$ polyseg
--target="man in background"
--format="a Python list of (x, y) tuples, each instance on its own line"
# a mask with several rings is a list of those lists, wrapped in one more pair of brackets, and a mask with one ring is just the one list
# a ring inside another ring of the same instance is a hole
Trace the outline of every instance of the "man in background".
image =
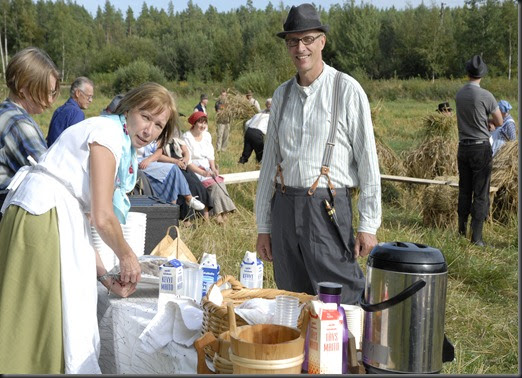
[(253, 99), (253, 94), (251, 90), (249, 90), (246, 95), (246, 97), (250, 104), (253, 105), (258, 113), (261, 111), (260, 105), (258, 101), (254, 98)]
[(219, 97), (215, 105), (216, 115), (217, 131), (217, 135), (216, 148), (217, 152), (226, 151), (230, 130), (230, 118), (226, 111), (227, 105), (227, 93), (226, 89), (222, 89)]
[[(322, 58), (329, 26), (322, 25), (318, 13), (310, 3), (291, 7), (283, 31), (276, 35), (284, 40), (289, 58), (296, 68), (298, 74), (277, 88), (273, 97), (255, 203), (258, 236), (256, 248), (261, 258), (273, 262), (274, 276), (278, 289), (317, 294), (318, 282), (327, 281), (342, 284), (342, 303), (353, 304), (358, 302), (364, 290), (365, 278), (356, 258), (366, 256), (377, 243), (376, 232), (381, 222), (381, 191), (379, 165), (368, 98), (361, 86), (354, 78), (327, 65)], [(359, 223), (356, 238), (353, 233), (351, 195), (354, 187), (359, 187), (358, 205)], [(337, 218), (330, 218), (326, 201), (335, 208)], [(337, 104), (338, 116), (332, 120), (332, 102)], [(337, 100), (333, 99), (335, 83), (339, 83)]]
[(493, 124), (499, 127), (502, 123), (502, 116), (497, 102), (490, 92), (480, 87), (481, 78), (487, 74), (487, 65), (478, 54), (465, 63), (469, 81), (456, 93), (456, 108), (459, 137), (459, 143), (457, 157), (459, 176), (458, 214), (458, 232), (466, 237), (468, 216), (471, 214), (472, 243), (478, 246), (484, 247), (482, 236), (483, 224), (489, 213), (489, 199), (490, 181), (492, 169), (492, 149), (490, 141), (490, 134), (488, 121), (490, 116)]
[(207, 107), (208, 101), (208, 96), (205, 94), (201, 94), (200, 97), (200, 101), (195, 107), (193, 110), (193, 112), (200, 111), (206, 114), (207, 114), (206, 105)]
[(70, 88), (70, 97), (63, 105), (56, 109), (52, 116), (47, 137), (47, 144), (49, 148), (63, 131), (70, 126), (85, 120), (85, 116), (82, 110), (84, 110), (88, 108), (93, 99), (94, 91), (94, 85), (92, 81), (86, 77), (81, 76), (75, 79)]
[(262, 159), (264, 144), (264, 136), (266, 135), (269, 118), (272, 99), (268, 98), (265, 103), (266, 109), (258, 113), (246, 122), (246, 129), (244, 137), (244, 146), (242, 154), (239, 160), (239, 164), (245, 164), (248, 160), (253, 150), (255, 151), (257, 163), (260, 163)]

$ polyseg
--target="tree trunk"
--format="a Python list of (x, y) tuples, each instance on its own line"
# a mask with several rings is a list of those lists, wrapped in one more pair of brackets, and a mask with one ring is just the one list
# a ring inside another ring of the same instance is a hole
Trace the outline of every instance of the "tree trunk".
[[(6, 12), (4, 8), (4, 42), (5, 48), (4, 46), (5, 62), (7, 68), (8, 62), (8, 56), (7, 37), (7, 27), (6, 16)], [(0, 49), (1, 47), (1, 39), (0, 41)]]
[(510, 26), (509, 31), (509, 48), (508, 67), (508, 80), (511, 81), (511, 75), (512, 57), (512, 30)]
[[(4, 78), (5, 76), (6, 66), (4, 56), (3, 49), (0, 42), (0, 53), (2, 66), (2, 71)], [(0, 32), (0, 40), (1, 42), (1, 30)]]
[(65, 44), (64, 39), (62, 34), (62, 74), (61, 72), (62, 81), (66, 80), (65, 79), (65, 73), (64, 75), (65, 67)]

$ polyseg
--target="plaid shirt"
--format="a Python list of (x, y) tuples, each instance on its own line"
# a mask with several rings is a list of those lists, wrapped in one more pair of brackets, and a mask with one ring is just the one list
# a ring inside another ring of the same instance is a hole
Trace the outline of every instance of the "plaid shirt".
[(25, 110), (7, 98), (4, 102), (0, 103), (0, 190), (5, 189), (9, 184), (12, 178), (22, 166), (30, 164), (27, 158), (30, 154), (37, 162), (43, 153), (48, 149), (42, 131), (36, 123)]

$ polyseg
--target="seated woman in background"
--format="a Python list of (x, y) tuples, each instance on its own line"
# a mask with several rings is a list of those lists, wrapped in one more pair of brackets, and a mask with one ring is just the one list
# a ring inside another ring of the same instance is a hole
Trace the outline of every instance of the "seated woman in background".
[[(188, 183), (181, 171), (179, 167), (175, 164), (158, 161), (164, 151), (160, 147), (154, 142), (138, 150), (138, 167), (144, 172), (148, 179), (154, 193), (161, 199), (167, 202), (180, 204), (185, 202), (188, 207), (198, 211), (204, 210), (206, 206), (195, 197), (191, 193)], [(180, 219), (184, 219), (186, 215), (180, 215)]]
[(216, 221), (220, 224), (224, 224), (227, 219), (227, 214), (236, 210), (235, 206), (229, 195), (224, 183), (215, 164), (215, 159), (214, 150), (210, 133), (207, 131), (208, 125), (208, 119), (205, 113), (197, 111), (190, 116), (188, 121), (191, 125), (191, 129), (183, 134), (183, 138), (190, 152), (190, 162), (187, 168), (194, 172), (204, 186), (206, 187), (214, 206), (212, 213), (216, 216)]
[(493, 156), (495, 156), (503, 145), (508, 141), (516, 139), (516, 127), (515, 122), (509, 112), (512, 108), (511, 104), (507, 101), (501, 100), (498, 104), (502, 115), (503, 121), (502, 125), (496, 128), (494, 125), (490, 124), (490, 131), (492, 131), (491, 137), (493, 138), (492, 147)]
[[(209, 212), (213, 207), (212, 201), (208, 192), (194, 172), (188, 169), (188, 164), (190, 161), (190, 152), (187, 147), (185, 141), (181, 137), (178, 126), (174, 131), (173, 137), (169, 143), (163, 148), (163, 152), (157, 161), (162, 162), (175, 164), (179, 167), (181, 171), (188, 183), (192, 195), (198, 198), (206, 206), (202, 213), (205, 220), (209, 220)], [(183, 219), (191, 219), (191, 215), (188, 210), (188, 206), (183, 202), (180, 206), (180, 214)]]

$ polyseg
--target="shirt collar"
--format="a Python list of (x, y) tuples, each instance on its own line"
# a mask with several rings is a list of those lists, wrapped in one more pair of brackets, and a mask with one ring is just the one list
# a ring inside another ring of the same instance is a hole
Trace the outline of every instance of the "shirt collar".
[(297, 80), (297, 73), (295, 77), (294, 76), (295, 83), (299, 91), (299, 92), (308, 97), (309, 96), (313, 94), (316, 90), (322, 86), (328, 75), (328, 71), (332, 68), (329, 66), (323, 61), (323, 70), (317, 78), (308, 86), (300, 86)]
[(78, 107), (80, 109), (81, 109), (77, 101), (75, 100), (71, 97), (67, 100), (67, 102), (65, 103)]

